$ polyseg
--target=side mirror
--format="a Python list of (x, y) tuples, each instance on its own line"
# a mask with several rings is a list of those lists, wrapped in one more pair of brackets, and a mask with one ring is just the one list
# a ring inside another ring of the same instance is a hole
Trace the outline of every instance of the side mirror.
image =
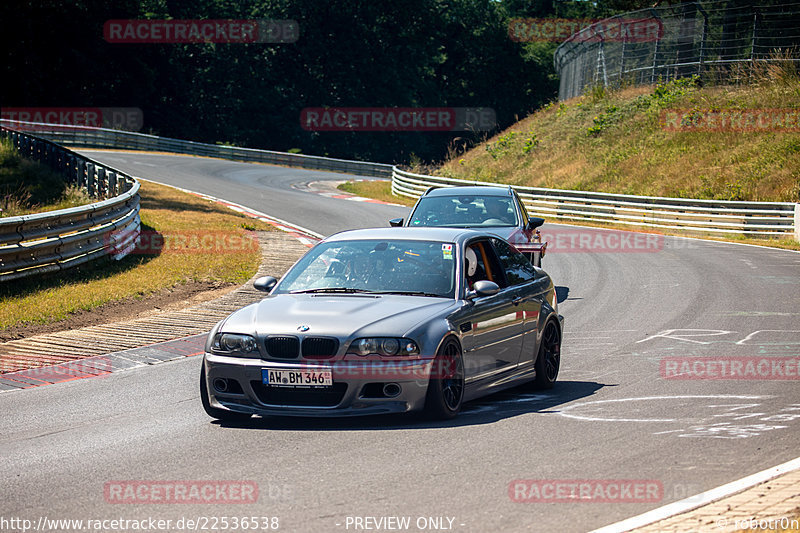
[(527, 229), (533, 230), (543, 225), (545, 221), (545, 219), (544, 218), (536, 217), (530, 217), (527, 225)]
[(403, 218), (397, 218), (389, 220), (389, 223), (391, 227), (402, 227), (404, 220)]
[(475, 281), (473, 290), (468, 292), (465, 299), (471, 300), (480, 297), (491, 296), (497, 294), (500, 289), (496, 283), (486, 280)]
[(277, 279), (271, 276), (264, 276), (256, 279), (253, 284), (255, 289), (261, 291), (266, 292), (270, 292), (274, 287), (277, 283)]

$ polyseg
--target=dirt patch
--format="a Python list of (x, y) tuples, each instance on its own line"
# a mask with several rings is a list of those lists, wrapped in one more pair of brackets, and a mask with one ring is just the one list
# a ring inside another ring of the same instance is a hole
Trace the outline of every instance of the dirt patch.
[(33, 324), (0, 330), (0, 342), (31, 337), (36, 335), (70, 330), (88, 326), (93, 326), (140, 318), (168, 311), (180, 310), (201, 303), (215, 299), (236, 289), (240, 285), (232, 283), (188, 282), (143, 298), (130, 298), (105, 304), (90, 311), (77, 311), (64, 320), (47, 324)]

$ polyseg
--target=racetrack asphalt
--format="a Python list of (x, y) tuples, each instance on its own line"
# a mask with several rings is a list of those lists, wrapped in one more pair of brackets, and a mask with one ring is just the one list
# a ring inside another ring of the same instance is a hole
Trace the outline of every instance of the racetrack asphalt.
[[(459, 531), (587, 531), (710, 489), (797, 457), (800, 430), (800, 398), (796, 362), (800, 356), (800, 254), (781, 250), (669, 237), (638, 244), (628, 233), (544, 225), (553, 247), (542, 263), (559, 288), (560, 312), (566, 317), (560, 383), (550, 392), (517, 389), (467, 404), (461, 416), (450, 423), (431, 423), (413, 416), (336, 420), (266, 418), (237, 428), (212, 422), (200, 408), (197, 386), (200, 358), (194, 357), (95, 378), (0, 394), (4, 430), (0, 438), (0, 466), (6, 474), (0, 492), (0, 517), (96, 518), (159, 519), (247, 516), (279, 517), (282, 531), (353, 531), (357, 518), (410, 517), (410, 531), (432, 530), (435, 523)], [(328, 173), (183, 156), (85, 151), (89, 156), (137, 176), (223, 198), (326, 235), (354, 227), (386, 226), (389, 218), (407, 215), (407, 208), (332, 198), (308, 191), (308, 183), (350, 177)], [(148, 481), (236, 480), (258, 485), (258, 503), (117, 503), (104, 492), (110, 483)], [(612, 500), (552, 498), (550, 502), (534, 501), (534, 488), (566, 487), (581, 479), (594, 489), (631, 483), (660, 489), (625, 503), (605, 493)], [(711, 368), (706, 358), (753, 363), (756, 373), (741, 372), (732, 379), (707, 379)], [(687, 363), (697, 379), (676, 379), (673, 370)], [(445, 517), (441, 524), (427, 518)]]

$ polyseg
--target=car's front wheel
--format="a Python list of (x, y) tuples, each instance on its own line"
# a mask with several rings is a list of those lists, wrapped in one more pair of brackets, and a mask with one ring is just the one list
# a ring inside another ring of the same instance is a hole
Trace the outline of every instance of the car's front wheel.
[(534, 384), (537, 388), (545, 389), (549, 389), (553, 387), (559, 374), (560, 362), (561, 335), (558, 327), (554, 321), (550, 320), (545, 326), (539, 348), (535, 364), (536, 376)]
[(453, 337), (443, 343), (434, 361), (429, 382), (425, 406), (426, 413), (432, 418), (442, 420), (452, 419), (460, 412), (463, 400), (465, 377), (463, 361), (460, 345)]
[(211, 406), (207, 387), (205, 371), (205, 365), (203, 365), (200, 376), (200, 395), (202, 404), (205, 411), (209, 416), (222, 422), (243, 422), (251, 418), (250, 414), (234, 412), (217, 408)]

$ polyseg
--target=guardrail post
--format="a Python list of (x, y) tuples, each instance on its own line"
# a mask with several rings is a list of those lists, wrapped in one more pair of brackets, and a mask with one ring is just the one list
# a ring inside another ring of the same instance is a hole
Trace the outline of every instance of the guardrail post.
[(795, 203), (794, 220), (794, 237), (796, 241), (800, 242), (800, 203)]
[(97, 171), (97, 182), (96, 193), (99, 198), (104, 199), (108, 197), (108, 189), (106, 179), (106, 173), (104, 168), (98, 166)]
[(76, 168), (76, 185), (79, 187), (84, 187), (86, 182), (86, 165), (84, 160), (81, 159), (77, 161)]
[(95, 165), (92, 163), (87, 163), (86, 168), (87, 190), (90, 197), (95, 197), (97, 189), (96, 184)]
[(119, 195), (117, 175), (114, 171), (107, 171), (108, 187), (108, 193), (109, 197), (115, 196)]
[(66, 160), (65, 171), (67, 178), (67, 183), (75, 185), (78, 179), (76, 164), (76, 159), (73, 155), (69, 155)]

